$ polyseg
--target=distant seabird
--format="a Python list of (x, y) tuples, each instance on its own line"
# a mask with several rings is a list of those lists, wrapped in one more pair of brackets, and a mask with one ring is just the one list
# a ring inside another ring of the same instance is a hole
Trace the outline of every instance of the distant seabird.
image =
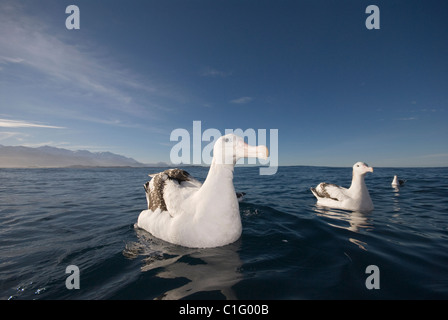
[(157, 237), (168, 242), (188, 247), (217, 247), (232, 243), (240, 237), (242, 229), (238, 200), (233, 184), (234, 164), (242, 157), (256, 157), (266, 159), (269, 153), (265, 146), (248, 146), (242, 138), (231, 134), (218, 138), (213, 149), (213, 160), (207, 176), (203, 184), (192, 177), (185, 171), (180, 169), (171, 169), (152, 175), (152, 179), (144, 185), (146, 193), (148, 208), (140, 213), (136, 226), (145, 230)]
[(397, 175), (394, 175), (393, 181), (392, 181), (391, 185), (394, 187), (405, 185), (403, 184), (407, 181), (405, 180), (398, 179)]
[(315, 188), (311, 188), (312, 192), (317, 199), (317, 204), (328, 207), (356, 211), (362, 211), (366, 212), (374, 209), (374, 207), (364, 180), (365, 174), (368, 172), (373, 172), (373, 168), (362, 162), (356, 162), (353, 166), (352, 182), (350, 188), (344, 188), (334, 184), (324, 183), (326, 182), (321, 183)]
[(236, 192), (236, 195), (239, 202), (243, 201), (244, 197), (246, 194), (245, 192)]

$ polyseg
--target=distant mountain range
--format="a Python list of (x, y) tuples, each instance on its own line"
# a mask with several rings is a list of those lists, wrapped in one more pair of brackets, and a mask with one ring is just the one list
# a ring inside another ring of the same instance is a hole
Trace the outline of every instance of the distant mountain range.
[(35, 148), (19, 146), (4, 146), (0, 145), (0, 168), (49, 168), (72, 167), (133, 167), (156, 166), (166, 166), (167, 164), (163, 163), (151, 164), (143, 164), (131, 158), (109, 152), (92, 152), (84, 150), (73, 151), (65, 149), (47, 146)]

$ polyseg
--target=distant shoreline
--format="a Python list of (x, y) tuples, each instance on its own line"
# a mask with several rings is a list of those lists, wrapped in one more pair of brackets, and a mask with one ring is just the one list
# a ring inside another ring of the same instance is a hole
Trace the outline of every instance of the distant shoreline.
[[(171, 165), (167, 164), (163, 165), (149, 164), (140, 164), (142, 165), (130, 166), (125, 165), (121, 166), (109, 166), (81, 165), (59, 166), (19, 166), (15, 167), (11, 166), (5, 167), (0, 166), (0, 170), (3, 169), (103, 169), (101, 168), (108, 169), (115, 169), (148, 168), (208, 168), (211, 166), (207, 165), (202, 166), (200, 165)], [(373, 168), (390, 169), (439, 169), (448, 168), (448, 166), (406, 166), (402, 167), (390, 166), (376, 166)], [(351, 168), (351, 166), (331, 166), (309, 165), (279, 165), (278, 168), (285, 167), (304, 167), (319, 168), (340, 169), (344, 169)], [(237, 165), (236, 168), (248, 168), (253, 167), (257, 168), (262, 165)]]

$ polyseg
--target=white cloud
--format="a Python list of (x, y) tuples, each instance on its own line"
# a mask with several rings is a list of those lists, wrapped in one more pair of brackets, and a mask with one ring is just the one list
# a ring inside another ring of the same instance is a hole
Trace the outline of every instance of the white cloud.
[(11, 63), (20, 63), (24, 61), (22, 58), (16, 57), (17, 58), (10, 57), (0, 56), (0, 63), (4, 64)]
[(246, 97), (241, 97), (230, 101), (231, 103), (238, 104), (245, 104), (250, 102), (254, 99), (252, 97), (244, 96)]
[(64, 127), (54, 126), (29, 122), (25, 121), (16, 120), (0, 119), (0, 127), (13, 128), (45, 128), (60, 129), (64, 129)]
[[(110, 53), (98, 46), (91, 46), (86, 39), (85, 44), (71, 43), (64, 26), (60, 28), (53, 28), (44, 21), (29, 14), (25, 8), (15, 2), (6, 2), (0, 5), (0, 64), (4, 73), (9, 71), (13, 79), (20, 79), (27, 81), (38, 79), (45, 82), (46, 87), (64, 88), (65, 92), (69, 91), (72, 96), (86, 96), (91, 95), (95, 102), (101, 101), (108, 109), (133, 114), (138, 112), (134, 109), (141, 110), (141, 106), (133, 98), (133, 93), (137, 92), (139, 96), (155, 95), (170, 96), (170, 93), (157, 88), (147, 79), (122, 67), (119, 63), (110, 58)], [(14, 65), (21, 65), (20, 73), (15, 72)], [(36, 72), (40, 73), (43, 77), (36, 76)]]
[(17, 141), (18, 140), (20, 141), (24, 140), (19, 136), (23, 136), (25, 134), (18, 132), (0, 132), (0, 141), (9, 139), (15, 137)]
[[(60, 25), (55, 27), (53, 19), (39, 19), (43, 16), (34, 15), (32, 2), (24, 4), (19, 1), (0, 0), (0, 92), (0, 129), (7, 131), (36, 128), (32, 139), (24, 139), (23, 143), (36, 143), (49, 140), (45, 129), (64, 129), (57, 123), (62, 123), (71, 129), (77, 129), (78, 124), (82, 124), (86, 131), (97, 124), (120, 128), (130, 128), (167, 134), (163, 124), (166, 113), (173, 114), (177, 109), (177, 105), (190, 97), (169, 80), (164, 81), (165, 74), (148, 74), (139, 69), (132, 69), (132, 64), (128, 65), (126, 60), (118, 60), (111, 47), (103, 47), (102, 42), (88, 36), (89, 32), (85, 32), (86, 36), (79, 37), (83, 32), (65, 30), (64, 20), (66, 16), (62, 10)], [(11, 138), (17, 140), (20, 136), (3, 133), (0, 137), (4, 142)], [(68, 140), (77, 140), (71, 131), (63, 136)]]

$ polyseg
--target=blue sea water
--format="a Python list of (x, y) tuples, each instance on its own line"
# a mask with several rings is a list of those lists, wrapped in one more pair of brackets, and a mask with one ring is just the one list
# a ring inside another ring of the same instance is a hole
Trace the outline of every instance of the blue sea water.
[[(237, 191), (246, 192), (245, 200), (239, 204), (243, 227), (243, 235), (237, 242), (223, 247), (210, 249), (192, 249), (169, 244), (133, 226), (140, 212), (146, 207), (143, 185), (148, 179), (147, 174), (157, 172), (164, 168), (0, 169), (0, 299), (288, 299), (448, 299), (448, 168), (377, 168), (365, 177), (375, 208), (371, 213), (362, 213), (318, 207), (309, 188), (325, 181), (348, 187), (351, 181), (351, 168), (337, 168), (292, 166), (280, 168), (275, 176), (260, 176), (257, 167), (235, 167), (234, 183)], [(70, 274), (65, 271), (70, 264), (79, 267), (80, 288), (69, 290), (65, 285)], [(205, 179), (209, 168), (191, 167), (186, 170), (200, 180)], [(399, 189), (391, 187), (394, 173), (408, 182)], [(373, 281), (366, 269), (370, 264), (378, 267)], [(368, 289), (365, 281), (378, 285), (378, 289)]]

